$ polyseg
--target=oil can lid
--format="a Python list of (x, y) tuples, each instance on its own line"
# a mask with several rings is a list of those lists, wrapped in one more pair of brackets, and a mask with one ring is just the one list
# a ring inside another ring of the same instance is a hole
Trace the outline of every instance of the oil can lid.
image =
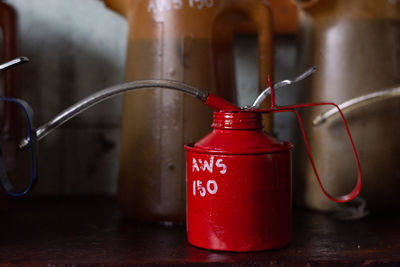
[(236, 130), (245, 130), (245, 129), (249, 130), (253, 129), (255, 130), (263, 128), (261, 113), (248, 111), (235, 112), (217, 111), (214, 114), (214, 118), (213, 122), (211, 126), (215, 129)]

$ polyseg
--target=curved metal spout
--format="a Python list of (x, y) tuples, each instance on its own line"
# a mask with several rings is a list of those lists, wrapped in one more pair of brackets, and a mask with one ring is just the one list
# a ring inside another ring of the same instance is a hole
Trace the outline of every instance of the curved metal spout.
[[(69, 120), (89, 108), (111, 97), (130, 91), (134, 90), (154, 87), (159, 88), (164, 88), (177, 90), (191, 95), (205, 102), (207, 101), (209, 94), (208, 92), (186, 84), (185, 83), (169, 80), (143, 80), (141, 81), (135, 81), (109, 87), (99, 91), (78, 102), (60, 113), (48, 122), (37, 128), (36, 133), (38, 141)], [(20, 143), (18, 148), (23, 149), (29, 144), (29, 137), (25, 137)], [(214, 96), (214, 98), (220, 99), (218, 97)]]
[[(350, 111), (356, 109), (366, 105), (387, 99), (398, 97), (400, 97), (400, 86), (396, 86), (389, 89), (365, 95), (355, 98), (349, 100), (339, 105), (339, 108), (344, 112)], [(314, 118), (313, 125), (316, 126), (321, 124), (338, 113), (338, 109), (332, 108), (326, 112), (322, 113)]]
[[(306, 78), (316, 71), (316, 67), (314, 66), (312, 67), (293, 79), (289, 79), (278, 82), (273, 85), (274, 90), (276, 90), (282, 87), (296, 83)], [(251, 106), (247, 106), (243, 109), (258, 109), (263, 101), (271, 94), (271, 89), (272, 88), (268, 87), (261, 93), (258, 96)]]

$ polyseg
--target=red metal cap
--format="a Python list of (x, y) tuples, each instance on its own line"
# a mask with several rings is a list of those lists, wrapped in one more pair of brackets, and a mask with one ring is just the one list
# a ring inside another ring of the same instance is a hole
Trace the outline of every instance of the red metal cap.
[(289, 142), (281, 141), (265, 133), (262, 129), (261, 113), (247, 111), (237, 112), (221, 112), (214, 112), (214, 121), (212, 125), (214, 130), (194, 145), (189, 145), (185, 147), (187, 150), (201, 153), (224, 154), (252, 154), (269, 153), (289, 150), (293, 148), (293, 145)]
[(242, 130), (249, 129), (247, 130), (254, 129), (262, 129), (263, 127), (260, 113), (252, 112), (228, 112), (222, 111), (224, 112), (214, 112), (214, 120), (211, 126), (215, 129), (225, 129)]

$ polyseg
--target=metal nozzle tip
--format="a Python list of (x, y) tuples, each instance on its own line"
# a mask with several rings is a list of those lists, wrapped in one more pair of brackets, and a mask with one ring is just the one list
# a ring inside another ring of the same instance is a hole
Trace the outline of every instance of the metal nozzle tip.
[(317, 126), (323, 123), (325, 120), (322, 116), (323, 115), (318, 115), (318, 116), (314, 118), (313, 122), (313, 126)]
[(28, 57), (22, 56), (20, 57), (19, 58), (21, 63), (29, 62), (30, 61)]
[(18, 146), (20, 150), (22, 150), (26, 149), (28, 144), (29, 144), (29, 140), (30, 140), (29, 138), (25, 138), (22, 140), (21, 141)]

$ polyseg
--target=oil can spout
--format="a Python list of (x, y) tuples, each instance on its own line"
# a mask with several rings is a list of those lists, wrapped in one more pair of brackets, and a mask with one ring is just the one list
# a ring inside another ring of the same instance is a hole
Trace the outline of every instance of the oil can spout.
[[(393, 98), (400, 98), (400, 85), (387, 89), (381, 91), (377, 91), (369, 94), (360, 96), (349, 100), (338, 105), (340, 109), (344, 112), (346, 112), (357, 109), (364, 106), (380, 101)], [(313, 126), (317, 126), (322, 124), (330, 118), (335, 117), (333, 116), (339, 114), (339, 109), (335, 108), (335, 107), (325, 112), (320, 114), (313, 119)]]
[[(139, 81), (134, 81), (109, 87), (99, 91), (76, 103), (55, 116), (53, 119), (36, 129), (36, 135), (38, 141), (69, 120), (89, 108), (101, 102), (114, 96), (122, 94), (126, 92), (139, 89), (162, 88), (176, 90), (193, 96), (203, 101), (207, 105), (215, 109), (219, 110), (232, 111), (239, 110), (239, 108), (226, 100), (206, 91), (181, 82), (169, 80), (143, 80)], [(18, 148), (23, 149), (29, 144), (29, 137), (25, 137), (20, 143)]]
[[(306, 78), (312, 74), (317, 70), (315, 66), (313, 66), (298, 76), (292, 79), (288, 79), (278, 82), (273, 85), (274, 90), (276, 90), (282, 87), (297, 83)], [(258, 109), (263, 101), (265, 100), (267, 96), (271, 95), (271, 87), (267, 87), (263, 92), (262, 91), (251, 106), (246, 106), (242, 109)]]

